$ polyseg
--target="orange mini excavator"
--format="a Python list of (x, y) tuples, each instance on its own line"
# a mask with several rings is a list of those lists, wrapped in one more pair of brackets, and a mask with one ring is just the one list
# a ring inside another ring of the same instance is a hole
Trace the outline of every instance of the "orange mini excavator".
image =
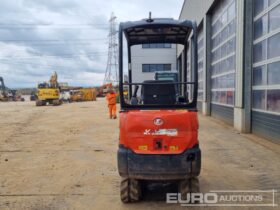
[[(198, 82), (197, 77), (197, 28), (196, 23), (188, 20), (180, 21), (168, 18), (162, 18), (154, 19), (150, 18), (137, 21), (121, 23), (119, 29), (119, 83), (120, 103), (121, 107), (120, 114), (120, 127), (118, 157), (118, 169), (119, 173), (122, 178), (120, 189), (121, 200), (125, 203), (137, 201), (141, 200), (142, 190), (142, 183), (147, 180), (154, 181), (174, 181), (178, 182), (178, 192), (184, 197), (189, 194), (199, 191), (199, 186), (198, 177), (200, 173), (201, 165), (201, 152), (199, 147), (198, 134), (197, 97)], [(137, 83), (132, 81), (132, 75), (133, 71), (131, 63), (131, 47), (136, 45), (149, 44), (151, 43), (168, 43), (181, 45), (184, 49), (184, 57), (187, 58), (187, 47), (190, 42), (191, 46), (192, 81), (187, 81), (187, 67), (185, 58), (184, 69), (179, 74), (180, 81), (168, 80), (147, 80)], [(123, 68), (123, 35), (125, 36), (128, 48), (128, 83), (124, 83)], [(124, 86), (128, 86), (129, 94), (129, 100), (125, 100), (123, 92)]]

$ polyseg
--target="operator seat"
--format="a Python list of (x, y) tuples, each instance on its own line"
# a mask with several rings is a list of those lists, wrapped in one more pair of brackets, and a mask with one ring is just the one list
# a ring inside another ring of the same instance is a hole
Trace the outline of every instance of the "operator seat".
[(143, 83), (141, 91), (141, 96), (143, 103), (143, 104), (168, 105), (174, 105), (176, 102), (176, 90), (175, 85), (172, 80), (159, 81), (157, 80), (147, 80), (143, 82)]

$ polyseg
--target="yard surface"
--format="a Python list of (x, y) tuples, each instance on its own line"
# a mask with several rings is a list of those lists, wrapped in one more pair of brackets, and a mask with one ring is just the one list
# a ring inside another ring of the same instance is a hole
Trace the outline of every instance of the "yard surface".
[[(192, 209), (188, 207), (182, 207), (178, 204), (165, 204), (165, 192), (173, 189), (173, 185), (150, 185), (142, 202), (133, 204), (122, 204), (119, 197), (119, 186), (120, 178), (118, 174), (116, 153), (118, 146), (118, 120), (108, 120), (107, 109), (104, 98), (95, 102), (73, 103), (56, 107), (50, 106), (36, 107), (34, 102), (22, 102), (0, 103), (0, 209), (31, 209), (50, 210), (55, 209), (59, 210), (66, 209), (119, 209)], [(209, 117), (200, 116), (200, 125), (199, 136), (202, 153), (202, 169), (200, 177), (201, 192), (208, 192), (212, 190), (276, 190), (280, 191), (280, 146), (254, 136), (240, 134), (231, 127)], [(254, 207), (243, 207), (242, 209), (257, 209)], [(275, 202), (279, 204), (278, 193)], [(201, 207), (193, 207), (193, 209), (205, 209)], [(223, 207), (215, 207), (215, 209), (224, 209)], [(213, 206), (206, 209), (213, 209)]]

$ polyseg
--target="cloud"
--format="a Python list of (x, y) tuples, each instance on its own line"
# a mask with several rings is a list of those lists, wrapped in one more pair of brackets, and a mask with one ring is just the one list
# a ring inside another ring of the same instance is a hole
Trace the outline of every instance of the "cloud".
[(46, 9), (44, 10), (46, 10), (54, 12), (54, 11), (60, 13), (63, 11), (68, 11), (75, 10), (79, 5), (78, 6), (78, 2), (74, 1), (64, 0), (47, 0), (49, 1), (41, 0), (24, 0), (22, 5), (27, 5), (25, 6), (33, 8), (39, 11)]
[(77, 85), (90, 86), (102, 84), (107, 62), (108, 35), (109, 27), (108, 20), (113, 10), (117, 18), (117, 22), (132, 20), (137, 20), (148, 17), (148, 12), (152, 11), (154, 17), (169, 17), (178, 18), (183, 1), (161, 0), (132, 0), (128, 1), (118, 0), (97, 1), (87, 0), (15, 0), (13, 1), (1, 1), (0, 6), (0, 76), (3, 76), (8, 87), (32, 87), (36, 86), (38, 82), (48, 81), (50, 76), (53, 71), (57, 71), (60, 82), (67, 82), (72, 85)]

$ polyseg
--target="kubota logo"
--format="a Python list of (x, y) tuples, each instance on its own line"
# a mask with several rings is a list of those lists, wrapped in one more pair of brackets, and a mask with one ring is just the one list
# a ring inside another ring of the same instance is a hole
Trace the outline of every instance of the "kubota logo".
[(154, 124), (157, 125), (162, 125), (163, 124), (163, 120), (161, 118), (158, 118), (154, 119)]

